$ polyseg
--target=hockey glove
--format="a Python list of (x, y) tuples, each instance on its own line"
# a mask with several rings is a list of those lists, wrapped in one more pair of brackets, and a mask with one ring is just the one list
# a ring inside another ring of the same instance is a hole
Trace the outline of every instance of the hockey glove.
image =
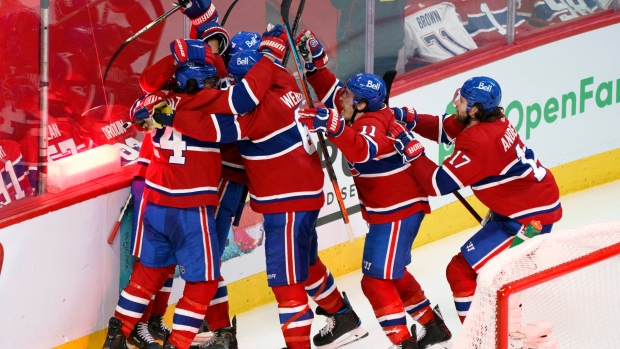
[(267, 31), (263, 33), (261, 42), (259, 46), (259, 51), (264, 55), (271, 57), (276, 63), (280, 64), (284, 57), (284, 54), (288, 45), (288, 40), (285, 28), (282, 24), (278, 24), (273, 27), (270, 23), (267, 28)]
[(408, 130), (412, 130), (415, 128), (417, 121), (417, 112), (414, 108), (410, 107), (403, 107), (401, 108), (391, 108), (396, 120), (402, 123), (405, 123), (405, 125)]
[(314, 33), (309, 30), (305, 30), (296, 38), (295, 43), (296, 47), (305, 62), (305, 68), (307, 72), (312, 72), (325, 67), (328, 62), (328, 57), (319, 41), (315, 37)]
[(229, 35), (225, 29), (220, 25), (216, 22), (208, 22), (200, 26), (196, 27), (197, 33), (197, 38), (201, 40), (206, 43), (212, 39), (218, 39), (218, 54), (223, 55), (227, 49), (230, 41)]
[(387, 136), (394, 141), (394, 146), (396, 150), (402, 157), (404, 162), (410, 162), (416, 159), (422, 155), (424, 155), (424, 148), (420, 142), (416, 140), (412, 132), (408, 130), (394, 120), (388, 127), (390, 135)]
[(213, 66), (215, 59), (210, 46), (199, 40), (187, 39), (178, 39), (170, 43), (170, 49), (178, 65), (184, 65), (189, 62), (197, 62), (206, 63)]
[(180, 10), (191, 20), (192, 24), (197, 26), (205, 22), (217, 20), (217, 12), (211, 0), (193, 0), (189, 1), (184, 1), (179, 3), (186, 5)]
[(344, 130), (345, 125), (345, 121), (342, 115), (340, 115), (336, 109), (318, 108), (303, 108), (298, 110), (299, 117), (299, 121), (306, 125), (311, 132), (322, 132), (332, 137), (337, 137), (341, 135)]

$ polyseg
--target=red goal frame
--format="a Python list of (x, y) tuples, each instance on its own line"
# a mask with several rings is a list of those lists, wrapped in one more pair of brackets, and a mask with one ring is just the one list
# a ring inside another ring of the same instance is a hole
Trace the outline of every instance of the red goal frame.
[(573, 272), (600, 262), (613, 257), (620, 255), (620, 243), (616, 243), (581, 257), (535, 274), (529, 276), (506, 284), (501, 289), (497, 291), (496, 320), (496, 347), (499, 349), (508, 349), (508, 330), (509, 308), (509, 297), (513, 294)]

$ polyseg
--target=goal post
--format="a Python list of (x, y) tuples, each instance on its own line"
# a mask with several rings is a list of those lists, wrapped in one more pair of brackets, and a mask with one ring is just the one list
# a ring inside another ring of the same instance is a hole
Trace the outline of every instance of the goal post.
[(523, 348), (523, 342), (515, 341), (509, 332), (510, 304), (511, 297), (517, 297), (521, 306), (518, 319), (513, 312), (513, 331), (515, 317), (522, 326), (548, 320), (554, 327), (548, 338), (558, 343), (558, 348), (613, 348), (620, 343), (620, 254), (620, 221), (608, 221), (557, 231), (534, 238), (497, 256), (481, 269), (478, 276), (476, 293), (466, 320), (453, 345), (453, 349), (492, 349)]

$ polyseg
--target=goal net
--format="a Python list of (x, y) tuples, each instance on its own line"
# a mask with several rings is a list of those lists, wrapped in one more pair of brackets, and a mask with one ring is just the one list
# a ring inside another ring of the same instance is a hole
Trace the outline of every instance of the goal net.
[[(547, 338), (551, 341), (557, 341), (557, 349), (582, 348), (620, 348), (620, 220), (596, 223), (542, 235), (527, 241), (498, 255), (480, 270), (477, 282), (477, 289), (467, 317), (451, 349), (530, 348), (522, 341), (515, 340), (517, 334), (508, 330), (510, 315), (513, 332), (515, 322), (523, 326), (548, 320), (553, 326), (552, 331)], [(521, 319), (515, 318), (514, 303), (521, 304)]]

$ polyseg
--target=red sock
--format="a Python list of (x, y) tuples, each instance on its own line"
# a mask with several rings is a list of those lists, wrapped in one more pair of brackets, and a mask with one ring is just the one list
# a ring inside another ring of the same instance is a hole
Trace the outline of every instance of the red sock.
[(304, 284), (307, 294), (324, 310), (329, 314), (333, 314), (340, 310), (343, 305), (343, 299), (337, 287), (334, 279), (330, 272), (324, 265), (319, 258), (315, 263), (309, 267), (309, 274), (308, 278)]
[(362, 290), (369, 301), (374, 311), (375, 315), (388, 339), (394, 344), (398, 344), (407, 339), (411, 338), (406, 322), (406, 317), (402, 302), (392, 280), (387, 280), (379, 279), (364, 275), (361, 282)]
[(404, 277), (399, 279), (393, 280), (400, 297), (403, 302), (405, 311), (416, 321), (423, 325), (434, 319), (434, 315), (429, 301), (425, 296), (424, 292), (419, 284), (411, 274), (405, 269)]
[(310, 348), (310, 333), (312, 320), (314, 315), (308, 304), (308, 298), (306, 294), (302, 282), (297, 284), (272, 287), (278, 303), (278, 308), (282, 332), (288, 349), (306, 349)]
[(215, 294), (217, 290), (217, 281), (204, 281), (200, 282), (187, 282), (184, 291), (183, 296), (177, 304), (174, 314), (172, 332), (168, 341), (179, 349), (188, 349), (193, 341), (206, 314), (208, 304)]
[(221, 276), (218, 280), (218, 288), (216, 293), (209, 305), (207, 309), (206, 320), (210, 330), (213, 331), (232, 326), (231, 325), (229, 314), (229, 308), (227, 288), (225, 280)]

